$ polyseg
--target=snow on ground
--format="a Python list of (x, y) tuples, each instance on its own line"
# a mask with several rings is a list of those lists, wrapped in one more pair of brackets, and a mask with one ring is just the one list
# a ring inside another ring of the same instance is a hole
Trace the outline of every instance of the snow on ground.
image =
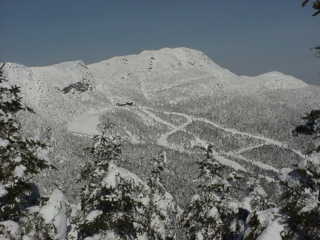
[(262, 143), (264, 144), (260, 144), (252, 146), (245, 147), (240, 149), (236, 151), (234, 151), (235, 153), (240, 154), (256, 149), (267, 145), (272, 145), (270, 144)]
[[(294, 149), (290, 149), (287, 145), (279, 141), (266, 137), (253, 134), (222, 126), (221, 125), (204, 118), (194, 117), (184, 113), (172, 112), (165, 111), (162, 113), (177, 115), (186, 119), (184, 123), (179, 126), (176, 126), (155, 115), (152, 108), (141, 106), (140, 107), (129, 110), (139, 115), (143, 121), (145, 121), (149, 124), (154, 124), (157, 122), (168, 127), (170, 130), (160, 135), (160, 137), (156, 140), (158, 145), (181, 152), (190, 152), (182, 146), (179, 146), (168, 142), (168, 138), (173, 134), (179, 131), (186, 131), (186, 127), (194, 121), (202, 121), (228, 133), (252, 138), (265, 142), (254, 146), (245, 147), (236, 151), (231, 151), (227, 153), (223, 153), (227, 156), (232, 156), (244, 161), (248, 162), (262, 169), (277, 172), (279, 170), (269, 165), (255, 161), (250, 160), (242, 156), (241, 153), (267, 145), (274, 145), (282, 148), (289, 149), (303, 158), (306, 157), (299, 151)], [(111, 108), (100, 109), (102, 110), (90, 111), (85, 113), (77, 118), (72, 122), (68, 124), (68, 130), (76, 134), (88, 136), (94, 135), (98, 133), (97, 128), (100, 114), (107, 110), (111, 110)], [(238, 163), (227, 158), (215, 151), (214, 154), (218, 161), (225, 165), (241, 171), (248, 171)], [(195, 136), (195, 142), (193, 143), (205, 148), (209, 143)], [(125, 129), (129, 138), (128, 140), (134, 144), (139, 142), (138, 136), (133, 135)]]
[(67, 127), (68, 131), (80, 134), (93, 135), (94, 135), (98, 134), (97, 125), (99, 124), (99, 120), (100, 114), (98, 113), (93, 113), (87, 112), (78, 117), (73, 121), (69, 123)]
[(120, 176), (125, 179), (134, 181), (137, 184), (141, 184), (147, 187), (147, 185), (136, 175), (128, 170), (125, 169), (117, 166), (113, 164), (110, 164), (108, 173), (104, 178), (102, 182), (102, 184), (103, 184), (110, 187), (115, 187), (117, 183), (118, 177), (119, 176)]
[[(135, 174), (124, 168), (119, 167), (113, 164), (110, 164), (108, 173), (104, 178), (102, 182), (102, 184), (104, 184), (108, 186), (113, 187), (117, 184), (118, 178), (119, 176), (127, 180), (131, 180), (136, 184), (141, 184), (146, 190), (150, 190), (147, 184), (140, 178)], [(156, 202), (158, 203), (158, 207), (162, 210), (164, 211), (168, 206), (172, 204), (173, 200), (173, 196), (167, 192), (166, 192), (164, 196), (164, 198), (158, 198)], [(145, 201), (148, 202), (148, 200)]]
[(56, 234), (55, 239), (58, 240), (65, 240), (66, 238), (69, 226), (69, 222), (68, 218), (70, 209), (69, 210), (70, 206), (66, 198), (62, 192), (57, 189), (52, 192), (52, 193), (48, 201), (45, 206), (43, 206), (40, 210), (40, 214), (43, 218), (44, 219), (46, 224), (53, 224), (56, 230)]
[[(270, 90), (304, 88), (308, 85), (296, 78), (277, 72), (266, 73), (255, 77), (238, 76), (214, 63), (211, 59), (201, 52), (196, 50), (185, 48), (175, 48), (173, 49), (165, 48), (155, 51), (144, 51), (139, 54), (126, 56), (116, 57), (97, 63), (89, 65), (85, 70), (92, 73), (91, 77), (101, 89), (99, 91), (109, 93), (111, 99), (125, 97), (130, 98), (130, 94), (145, 96), (147, 100), (152, 95), (175, 88), (179, 88), (181, 86), (186, 89), (191, 88), (190, 92), (208, 91), (209, 96), (218, 85), (225, 91), (231, 90), (234, 91), (256, 93), (261, 91)], [(185, 131), (185, 127), (193, 121), (200, 121), (231, 134), (253, 138), (264, 142), (263, 144), (244, 148), (238, 150), (238, 155), (246, 151), (265, 145), (273, 145), (290, 150), (299, 155), (302, 159), (306, 157), (298, 150), (288, 148), (288, 145), (274, 139), (229, 128), (204, 118), (191, 116), (180, 112), (163, 112), (167, 114), (173, 114), (185, 118), (187, 121), (179, 126), (175, 126), (157, 116), (152, 112), (152, 108), (144, 107), (140, 107), (129, 110), (141, 117), (145, 124), (150, 125), (157, 123), (164, 124), (170, 129), (157, 139), (157, 143), (161, 146), (167, 147), (182, 152), (186, 152), (183, 146), (174, 145), (168, 143), (168, 138), (178, 131)], [(76, 134), (90, 136), (98, 133), (96, 127), (99, 122), (99, 114), (107, 109), (102, 109), (95, 112), (88, 112), (78, 117), (72, 122), (68, 124), (68, 130)], [(67, 63), (53, 67), (55, 71), (62, 69), (70, 74), (70, 70), (76, 66), (77, 72), (81, 72), (79, 66), (82, 68), (83, 63)], [(227, 159), (217, 153), (218, 158), (227, 165), (233, 165), (237, 168), (243, 168), (237, 163)], [(265, 164), (252, 163), (261, 168), (276, 171), (278, 170)], [(134, 136), (128, 132), (129, 140), (133, 143), (139, 142), (138, 136)], [(205, 88), (199, 86), (205, 82), (208, 86)], [(205, 142), (198, 138), (198, 143), (205, 144)], [(251, 161), (245, 158), (240, 158), (245, 161)]]
[(98, 210), (94, 210), (92, 211), (87, 215), (86, 220), (87, 221), (89, 222), (94, 220), (99, 216), (104, 213), (102, 212), (104, 211)]
[[(184, 130), (186, 126), (190, 124), (193, 120), (191, 117), (185, 114), (181, 114), (179, 115), (185, 117), (186, 121), (186, 122), (179, 126), (175, 126), (161, 119), (161, 123), (162, 123), (169, 126), (174, 129), (170, 131), (161, 135), (157, 141), (158, 145), (181, 152), (189, 152), (187, 151), (182, 148), (169, 143), (168, 142), (168, 137), (178, 131), (183, 130)], [(237, 163), (224, 157), (217, 152), (213, 150), (213, 154), (218, 161), (222, 164), (230, 167), (236, 170), (240, 170), (246, 172), (247, 170)], [(201, 147), (203, 147), (207, 146), (207, 142), (206, 144), (201, 140), (198, 138), (196, 138), (196, 142), (205, 145)], [(152, 110), (151, 109), (146, 107), (142, 107), (142, 108), (145, 112), (149, 112), (151, 116), (153, 116), (148, 109)], [(159, 117), (155, 116), (156, 118), (154, 119), (159, 119)], [(175, 114), (177, 113), (173, 113), (171, 114)], [(169, 112), (164, 112), (167, 113)]]
[(0, 147), (6, 147), (9, 143), (9, 141), (5, 139), (0, 138)]
[[(181, 87), (184, 88), (190, 86), (196, 87), (195, 96), (217, 93), (216, 92), (222, 87), (226, 91), (235, 91), (241, 89), (241, 94), (248, 94), (261, 91), (269, 91), (281, 89), (294, 89), (309, 86), (302, 81), (293, 77), (277, 72), (272, 72), (252, 77), (242, 76), (238, 76), (228, 70), (223, 68), (216, 63), (202, 52), (192, 49), (181, 47), (179, 48), (165, 48), (157, 50), (145, 51), (138, 54), (123, 56), (118, 56), (96, 63), (88, 65), (94, 77), (101, 86), (104, 91), (110, 88), (115, 95), (126, 96), (124, 87), (142, 95), (147, 99), (151, 98), (157, 93)], [(199, 87), (204, 80), (207, 84), (207, 88)], [(175, 95), (178, 98), (184, 97)], [(189, 93), (193, 96), (193, 92)]]
[[(21, 233), (20, 232), (20, 227), (16, 222), (9, 220), (8, 221), (4, 221), (0, 222), (0, 239), (3, 240), (18, 240)], [(4, 232), (1, 231), (3, 228)], [(7, 231), (7, 235), (6, 233)]]
[(0, 184), (0, 198), (5, 196), (8, 192), (5, 187), (4, 185)]
[[(111, 108), (113, 107), (106, 107), (108, 108), (103, 108), (99, 110), (97, 110), (93, 109), (86, 112), (77, 117), (72, 121), (67, 124), (67, 128), (69, 132), (71, 132), (76, 135), (85, 136), (91, 137), (92, 136), (99, 134), (97, 127), (100, 122), (100, 116), (104, 113), (108, 111), (110, 111), (117, 108), (117, 107)], [(125, 129), (127, 128), (123, 129), (128, 136), (128, 142), (129, 140), (132, 144), (136, 144), (141, 143), (138, 136), (132, 133), (127, 129)], [(142, 112), (135, 111), (134, 113), (135, 113), (141, 117), (147, 125), (154, 125), (155, 121), (151, 118), (147, 116)]]
[(279, 171), (279, 170), (270, 165), (263, 163), (259, 161), (254, 161), (242, 156), (242, 155), (231, 153), (225, 153), (225, 155), (237, 158), (241, 160), (249, 163), (260, 168), (261, 169), (271, 171), (278, 173)]
[(309, 85), (304, 82), (292, 76), (284, 74), (280, 72), (273, 71), (268, 73), (262, 74), (254, 77), (250, 77), (251, 79), (249, 80), (257, 81), (260, 86), (271, 90), (286, 89), (294, 89), (307, 87)]
[(26, 167), (23, 165), (19, 165), (15, 167), (14, 172), (14, 176), (18, 178), (23, 178), (25, 170), (26, 170)]
[(278, 219), (269, 224), (268, 226), (261, 234), (258, 238), (257, 240), (282, 240), (281, 233), (284, 229), (283, 224), (282, 226), (279, 222), (279, 219)]

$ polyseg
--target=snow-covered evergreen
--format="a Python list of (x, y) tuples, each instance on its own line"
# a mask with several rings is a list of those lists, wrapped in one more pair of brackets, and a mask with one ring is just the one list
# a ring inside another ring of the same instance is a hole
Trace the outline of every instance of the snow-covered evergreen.
[(212, 157), (212, 147), (210, 144), (207, 149), (207, 155), (203, 160), (199, 162), (200, 175), (198, 177), (198, 193), (193, 196), (190, 204), (184, 214), (182, 221), (183, 226), (186, 230), (187, 234), (187, 239), (196, 240), (201, 240), (210, 239), (214, 240), (231, 239), (237, 239), (236, 237), (241, 235), (243, 231), (243, 227), (238, 220), (239, 204), (232, 196), (233, 189), (231, 184), (224, 175), (225, 166), (221, 164)]
[[(265, 205), (263, 200), (257, 205), (260, 209), (253, 210), (249, 216), (246, 223), (247, 224), (244, 240), (251, 240), (255, 239), (264, 240), (274, 239), (285, 240), (318, 240), (320, 235), (320, 201), (319, 192), (320, 174), (319, 153), (310, 157), (304, 162), (294, 169), (282, 169), (280, 176), (280, 183), (282, 187), (282, 192), (279, 204), (269, 204)], [(264, 207), (269, 205), (269, 209)]]
[(177, 215), (177, 206), (174, 202), (173, 197), (167, 192), (162, 184), (160, 175), (162, 170), (163, 158), (159, 158), (153, 169), (152, 174), (147, 184), (135, 175), (115, 164), (121, 160), (121, 139), (110, 134), (110, 126), (104, 127), (101, 135), (94, 137), (94, 142), (93, 147), (89, 149), (92, 154), (93, 160), (85, 165), (82, 171), (81, 180), (85, 181), (84, 186), (84, 190), (81, 196), (81, 208), (78, 223), (78, 235), (79, 239), (124, 239), (163, 240), (174, 239), (174, 231), (168, 227), (174, 224), (170, 221), (173, 215)]
[(299, 165), (296, 169), (289, 171), (284, 171), (281, 179), (284, 190), (282, 197), (281, 212), (285, 217), (287, 226), (284, 239), (286, 240), (291, 239), (307, 239), (314, 240), (319, 239), (320, 233), (320, 193), (319, 195), (320, 187), (320, 161), (319, 154), (315, 154)]
[[(163, 183), (161, 175), (167, 166), (166, 157), (166, 152), (161, 152), (158, 157), (152, 159), (153, 166), (151, 171), (151, 175), (148, 180), (147, 184), (149, 188), (149, 200), (146, 213), (147, 219), (147, 231), (148, 239), (153, 240), (172, 240), (176, 239), (177, 230), (178, 226), (178, 217), (180, 213), (180, 209), (174, 199), (167, 191)], [(168, 203), (168, 199), (170, 200)]]
[(20, 91), (18, 87), (10, 85), (6, 79), (2, 70), (3, 65), (0, 69), (0, 173), (0, 239), (11, 240), (48, 240), (52, 239), (59, 240), (64, 240), (68, 231), (68, 212), (69, 206), (62, 192), (58, 190), (54, 191), (48, 200), (43, 199), (37, 191), (37, 185), (31, 180), (35, 175), (41, 173), (42, 170), (52, 167), (47, 158), (47, 149), (45, 144), (37, 140), (24, 137), (21, 132), (21, 127), (16, 115), (21, 111), (33, 111), (21, 103)]
[(43, 202), (40, 206), (35, 206), (28, 209), (28, 214), (21, 219), (22, 225), (21, 229), (23, 240), (63, 240), (68, 239), (67, 237), (70, 231), (71, 224), (70, 223), (71, 207), (69, 203), (63, 193), (59, 190), (55, 189), (50, 196), (48, 200)]
[(3, 239), (18, 239), (18, 236), (21, 235), (23, 226), (20, 226), (22, 219), (28, 217), (28, 208), (39, 205), (39, 197), (37, 197), (35, 192), (36, 188), (31, 178), (42, 171), (42, 170), (51, 166), (46, 159), (46, 148), (45, 144), (30, 138), (26, 138), (22, 136), (20, 123), (17, 119), (17, 114), (21, 111), (33, 111), (21, 103), (20, 91), (18, 87), (10, 85), (3, 72), (4, 63), (0, 69), (0, 162), (0, 226), (1, 231), (0, 234), (4, 235)]

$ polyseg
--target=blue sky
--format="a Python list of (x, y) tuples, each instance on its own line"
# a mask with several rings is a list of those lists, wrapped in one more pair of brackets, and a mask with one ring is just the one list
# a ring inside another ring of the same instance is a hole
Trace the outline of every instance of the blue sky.
[(184, 46), (204, 51), (209, 56), (217, 63), (238, 74), (253, 75), (275, 70), (294, 75), (308, 82), (320, 84), (320, 59), (313, 56), (309, 49), (320, 42), (320, 17), (313, 17), (311, 8), (301, 8), (301, 0), (270, 0), (266, 1), (242, 0), (203, 0), (199, 1), (189, 0), (163, 0), (159, 1), (151, 0), (39, 0), (1, 0), (0, 27), (1, 31), (0, 44), (0, 60), (15, 62), (27, 65), (45, 65), (64, 61), (81, 59), (88, 63), (97, 61), (117, 55), (123, 55), (136, 53), (144, 49), (158, 49), (164, 47), (175, 47)]

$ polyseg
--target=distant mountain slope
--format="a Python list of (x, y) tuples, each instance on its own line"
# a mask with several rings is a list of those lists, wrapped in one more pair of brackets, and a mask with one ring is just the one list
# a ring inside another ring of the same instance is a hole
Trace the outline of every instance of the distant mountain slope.
[[(204, 97), (217, 96), (253, 95), (273, 91), (300, 89), (308, 87), (306, 83), (293, 77), (277, 72), (266, 73), (255, 77), (238, 76), (218, 65), (200, 51), (186, 48), (177, 48), (173, 49), (166, 48), (155, 51), (144, 51), (139, 54), (113, 58), (86, 66), (82, 61), (67, 62), (44, 67), (27, 67), (16, 64), (7, 64), (7, 72), (10, 78), (22, 87), (29, 102), (36, 106), (46, 99), (69, 93), (79, 93), (89, 90), (99, 96), (114, 102), (130, 99), (146, 103), (161, 102), (165, 104), (175, 104)], [(84, 98), (90, 98), (87, 92), (78, 97), (77, 101), (85, 101)]]
[(28, 67), (13, 63), (7, 63), (5, 66), (5, 71), (10, 82), (21, 87), (22, 91), (23, 100), (35, 110), (41, 116), (52, 121), (59, 122), (65, 122), (73, 118), (74, 116), (91, 108), (98, 108), (110, 103), (109, 99), (105, 96), (95, 91), (95, 81), (87, 67), (83, 62), (79, 61), (67, 62), (50, 66), (38, 67)]
[(88, 66), (99, 85), (99, 89), (110, 89), (112, 97), (130, 97), (139, 99), (139, 97), (151, 101), (166, 99), (171, 102), (179, 102), (185, 100), (208, 96), (236, 93), (241, 94), (253, 94), (257, 92), (273, 90), (303, 88), (309, 86), (299, 79), (276, 72), (269, 73), (254, 77), (240, 77), (221, 67), (216, 64), (202, 52), (186, 48), (182, 48), (170, 49), (166, 48), (156, 51), (144, 51), (137, 55), (131, 55), (123, 57), (115, 57), (108, 60), (93, 64)]
[[(267, 176), (277, 173), (280, 167), (289, 167), (303, 158), (303, 151), (307, 146), (308, 141), (292, 138), (291, 131), (305, 112), (320, 105), (320, 87), (311, 86), (296, 78), (277, 72), (268, 73), (253, 77), (239, 76), (216, 64), (202, 52), (186, 48), (164, 49), (154, 51), (144, 51), (136, 55), (116, 57), (86, 66), (81, 60), (40, 67), (28, 67), (12, 63), (6, 64), (5, 71), (9, 80), (22, 88), (24, 101), (34, 109), (37, 115), (21, 115), (27, 133), (33, 132), (41, 136), (45, 135), (55, 147), (55, 151), (61, 159), (81, 159), (81, 156), (70, 157), (70, 148), (74, 152), (78, 152), (73, 141), (78, 138), (84, 139), (98, 132), (97, 128), (101, 122), (112, 121), (117, 125), (117, 133), (123, 137), (129, 150), (128, 156), (134, 156), (137, 161), (147, 157), (146, 149), (163, 149), (169, 152), (171, 164), (175, 166), (186, 164), (184, 159), (188, 159), (186, 166), (192, 165), (207, 144), (213, 144), (215, 157), (226, 165), (246, 172), (259, 171)], [(71, 163), (75, 171), (77, 163)]]

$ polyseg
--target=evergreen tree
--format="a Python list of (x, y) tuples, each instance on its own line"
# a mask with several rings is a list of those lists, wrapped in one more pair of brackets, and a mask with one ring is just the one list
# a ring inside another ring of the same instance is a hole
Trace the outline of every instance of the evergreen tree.
[(248, 201), (249, 205), (250, 205), (248, 210), (250, 210), (250, 212), (253, 212), (265, 210), (275, 205), (269, 201), (268, 196), (263, 187), (261, 186), (259, 177), (260, 176), (256, 175), (254, 177), (249, 179), (247, 183), (247, 189), (248, 191), (246, 196), (245, 201)]
[[(186, 230), (187, 234), (187, 239), (194, 240), (207, 240), (237, 239), (237, 237), (242, 231), (237, 224), (238, 206), (232, 195), (233, 189), (229, 181), (224, 177), (225, 167), (212, 157), (212, 146), (208, 145), (206, 157), (202, 161), (198, 162), (200, 171), (198, 178), (198, 194), (194, 195), (191, 201), (191, 203), (185, 211), (182, 221), (183, 226)], [(234, 172), (232, 175), (237, 176)]]
[(255, 175), (254, 177), (250, 178), (246, 185), (248, 186), (246, 196), (243, 200), (245, 208), (246, 209), (242, 209), (244, 216), (242, 219), (245, 221), (245, 233), (242, 240), (254, 240), (258, 238), (263, 231), (268, 227), (265, 222), (264, 218), (259, 216), (269, 215), (270, 219), (274, 219), (276, 214), (272, 214), (275, 212), (273, 209), (276, 205), (268, 199), (268, 195), (263, 188), (260, 183), (259, 175)]
[(305, 166), (300, 166), (286, 174), (282, 178), (282, 184), (284, 188), (284, 191), (282, 195), (282, 201), (281, 212), (285, 217), (288, 228), (286, 230), (284, 240), (297, 239), (314, 240), (319, 239), (320, 233), (320, 229), (319, 225), (320, 221), (320, 193), (319, 195), (320, 187), (320, 166), (319, 157), (314, 157), (306, 160)]
[[(299, 239), (317, 239), (320, 234), (319, 221), (320, 223), (320, 159), (319, 154), (320, 150), (320, 146), (316, 146), (307, 153), (307, 159), (301, 163), (293, 170), (284, 176), (282, 183), (285, 192), (282, 195), (282, 212), (287, 216), (287, 222), (289, 227), (287, 231), (287, 239), (295, 237)], [(314, 139), (318, 139), (320, 135), (320, 110), (313, 110), (304, 117), (305, 123), (296, 127), (294, 131), (295, 134), (309, 135), (314, 136)]]
[(304, 0), (302, 4), (303, 8), (304, 7), (310, 3), (311, 1), (312, 3), (312, 8), (316, 11), (313, 14), (313, 16), (315, 16), (319, 14), (320, 14), (320, 1), (318, 0)]
[(121, 175), (116, 166), (115, 163), (121, 159), (121, 138), (109, 135), (110, 126), (105, 126), (102, 131), (102, 134), (94, 137), (94, 143), (93, 147), (89, 149), (93, 157), (93, 161), (84, 166), (81, 176), (81, 180), (85, 182), (83, 193), (81, 197), (81, 216), (79, 222), (79, 239), (83, 239), (94, 236), (99, 237), (98, 239), (104, 239), (109, 237), (111, 239), (138, 239), (144, 232), (143, 227), (145, 223), (143, 214), (145, 210), (142, 202), (142, 198), (145, 194), (143, 184)]
[(21, 103), (20, 90), (17, 86), (10, 86), (4, 74), (4, 63), (0, 68), (0, 222), (7, 221), (12, 221), (19, 222), (20, 218), (26, 214), (26, 209), (30, 204), (30, 197), (34, 187), (31, 178), (50, 166), (45, 157), (46, 145), (33, 139), (23, 137), (21, 133), (21, 127), (16, 115), (21, 111), (30, 111), (32, 110)]
[[(166, 167), (166, 152), (161, 152), (158, 157), (152, 159), (153, 166), (151, 171), (151, 175), (148, 179), (147, 183), (149, 187), (149, 202), (147, 206), (146, 217), (147, 215), (147, 223), (146, 227), (147, 231), (147, 238), (150, 240), (172, 240), (176, 239), (176, 226), (177, 222), (178, 208), (177, 204), (174, 200), (168, 193), (163, 183), (161, 176)], [(172, 203), (167, 204), (164, 209), (158, 207), (162, 205), (160, 201), (167, 202), (168, 200)]]
[(23, 220), (23, 222), (21, 230), (21, 234), (27, 238), (25, 239), (46, 240), (55, 240), (56, 230), (52, 224), (46, 224), (45, 221), (41, 215), (39, 215), (39, 212), (32, 212), (34, 213), (29, 213)]

